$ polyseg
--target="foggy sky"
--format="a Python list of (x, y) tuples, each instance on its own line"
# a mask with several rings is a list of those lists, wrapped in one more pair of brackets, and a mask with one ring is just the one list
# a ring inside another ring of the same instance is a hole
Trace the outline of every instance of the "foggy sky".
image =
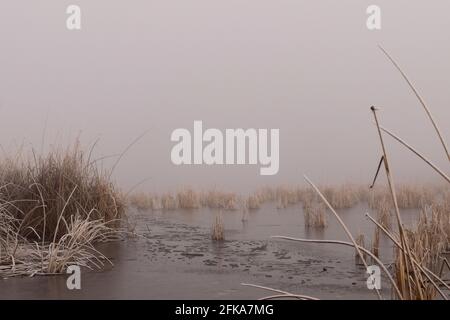
[[(66, 145), (79, 136), (85, 147), (100, 139), (94, 155), (98, 157), (122, 152), (132, 140), (149, 129), (147, 134), (133, 146), (121, 161), (114, 176), (126, 190), (143, 179), (151, 179), (140, 186), (140, 190), (173, 189), (185, 185), (239, 189), (251, 188), (264, 184), (302, 183), (302, 173), (321, 183), (359, 182), (368, 184), (374, 174), (381, 152), (369, 106), (381, 106), (381, 122), (422, 151), (447, 172), (448, 164), (434, 131), (422, 108), (402, 78), (377, 47), (380, 43), (397, 59), (428, 103), (446, 138), (450, 140), (450, 95), (449, 86), (450, 64), (450, 3), (445, 0), (428, 1), (296, 0), (172, 0), (168, 1), (44, 0), (40, 1), (4, 0), (0, 5), (0, 145), (10, 155), (21, 144), (44, 152), (54, 145)], [(193, 129), (193, 120), (202, 120), (206, 128), (280, 128), (280, 170), (277, 176), (259, 176), (259, 166), (174, 166), (170, 160), (170, 133), (177, 128)], [(407, 151), (386, 136), (395, 178), (401, 182), (440, 181), (438, 176)], [(380, 5), (382, 12), (382, 31), (369, 31), (366, 27), (366, 7), (371, 4)], [(82, 11), (82, 31), (66, 30), (66, 6), (78, 4)], [(106, 167), (114, 161), (105, 161)]]

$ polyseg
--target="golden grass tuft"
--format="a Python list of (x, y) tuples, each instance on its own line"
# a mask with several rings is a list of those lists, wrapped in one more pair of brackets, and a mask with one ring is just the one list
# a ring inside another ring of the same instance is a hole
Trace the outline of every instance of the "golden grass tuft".
[(32, 162), (20, 159), (4, 159), (0, 164), (0, 275), (6, 277), (17, 275), (28, 275), (63, 272), (66, 266), (73, 264), (89, 267), (102, 267), (105, 257), (94, 249), (93, 245), (97, 242), (111, 240), (117, 238), (121, 219), (124, 213), (124, 205), (123, 198), (110, 179), (110, 174), (100, 172), (90, 159), (85, 157), (79, 146), (76, 144), (65, 151), (55, 151), (44, 157), (34, 155)]
[(132, 206), (133, 206), (139, 210), (149, 210), (153, 209), (153, 198), (151, 195), (141, 192), (139, 193), (134, 193), (128, 196), (127, 199), (127, 203)]
[[(442, 253), (448, 250), (450, 239), (450, 216), (444, 205), (427, 206), (421, 213), (417, 225), (413, 228), (406, 230), (406, 236), (412, 252), (416, 261), (420, 261), (421, 265), (435, 274), (439, 274), (443, 264)], [(427, 300), (434, 299), (437, 294), (436, 288), (432, 284), (427, 281), (421, 281), (421, 290), (422, 298)], [(401, 260), (401, 252), (396, 249), (395, 270), (398, 279), (403, 279), (408, 273), (405, 265)], [(410, 294), (413, 299), (420, 299), (420, 293), (417, 286), (413, 286)]]
[(200, 208), (200, 200), (198, 195), (193, 189), (189, 188), (182, 190), (177, 193), (178, 204), (180, 208), (185, 209), (196, 209)]
[(225, 239), (224, 232), (224, 225), (223, 221), (222, 214), (220, 211), (219, 213), (217, 213), (214, 219), (211, 231), (211, 234), (212, 240), (217, 241), (222, 241)]
[(81, 217), (104, 222), (111, 227), (116, 227), (124, 212), (124, 203), (123, 198), (112, 182), (106, 172), (100, 172), (94, 164), (84, 154), (80, 149), (78, 143), (65, 151), (55, 151), (44, 157), (35, 155), (32, 160), (28, 161), (19, 159), (6, 159), (0, 163), (0, 205), (20, 222), (19, 233), (22, 237), (32, 240), (48, 241), (57, 240), (68, 231), (67, 226), (60, 223), (62, 217), (68, 222), (71, 217), (77, 215)]
[(251, 210), (253, 210), (260, 209), (261, 205), (261, 201), (257, 194), (253, 194), (255, 195), (249, 195), (246, 201), (246, 207)]
[(353, 185), (349, 184), (345, 184), (340, 186), (328, 186), (323, 188), (323, 192), (326, 198), (329, 199), (330, 204), (336, 209), (348, 209), (354, 206), (360, 202), (358, 196), (360, 191)]
[(328, 224), (326, 214), (326, 208), (324, 204), (316, 201), (311, 201), (307, 202), (303, 202), (303, 206), (304, 220), (305, 227), (318, 228), (325, 228)]
[(201, 201), (203, 205), (209, 208), (214, 209), (233, 210), (237, 210), (239, 201), (238, 197), (235, 193), (219, 191), (215, 190), (211, 190), (201, 196)]

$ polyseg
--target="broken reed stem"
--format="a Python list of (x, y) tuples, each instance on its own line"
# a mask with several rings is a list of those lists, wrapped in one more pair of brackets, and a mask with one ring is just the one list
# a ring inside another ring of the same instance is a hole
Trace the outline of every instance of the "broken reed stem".
[[(445, 294), (441, 291), (439, 287), (431, 278), (428, 274), (428, 273), (438, 280), (441, 284), (445, 286), (448, 290), (450, 290), (450, 286), (445, 283), (440, 277), (426, 267), (425, 266), (421, 266), (417, 260), (416, 257), (410, 257), (413, 262), (421, 271), (428, 279), (432, 284), (440, 295), (441, 295), (444, 300), (448, 300)], [(385, 228), (367, 213), (366, 212), (366, 217), (368, 217), (379, 229), (379, 230), (383, 231), (385, 235), (389, 237), (392, 242), (401, 250), (404, 251), (404, 248), (401, 247), (401, 245), (395, 237)]]
[(373, 259), (383, 270), (386, 274), (401, 300), (403, 300), (402, 295), (400, 291), (391, 275), (380, 259), (374, 254), (370, 251), (361, 246), (355, 245), (350, 242), (337, 240), (325, 240), (305, 239), (295, 238), (283, 236), (271, 236), (271, 238), (275, 238), (293, 241), (302, 242), (318, 243), (333, 244), (339, 244), (349, 246), (363, 251)]
[(293, 294), (288, 292), (263, 286), (245, 283), (241, 283), (242, 286), (245, 286), (257, 288), (278, 293), (284, 296), (288, 296), (295, 297), (298, 299), (303, 300), (320, 300), (317, 298), (309, 296)]
[(399, 142), (415, 154), (430, 166), (440, 175), (448, 182), (450, 183), (450, 177), (449, 177), (441, 170), (429, 160), (424, 156), (420, 154), (420, 153), (407, 143), (396, 135), (385, 128), (381, 126), (380, 127), (381, 130), (386, 133)]
[[(320, 197), (335, 216), (343, 228), (345, 232), (352, 242), (360, 258), (366, 269), (367, 271), (368, 266), (360, 249), (351, 233), (345, 224), (340, 217), (321, 192), (309, 178), (305, 175), (304, 176), (304, 177), (307, 182), (315, 191)], [(383, 299), (378, 289), (375, 288), (377, 294), (379, 299)]]
[(400, 73), (414, 93), (423, 107), (433, 126), (437, 134), (444, 149), (446, 154), (449, 161), (450, 163), (450, 154), (445, 141), (439, 129), (437, 124), (434, 119), (429, 109), (423, 99), (407, 76), (403, 71), (398, 64), (385, 49), (381, 46), (378, 46), (381, 50), (393, 64), (395, 67)]
[[(381, 145), (384, 158), (384, 161), (383, 161), (388, 182), (389, 189), (391, 194), (394, 205), (401, 242), (402, 247), (406, 248), (406, 252), (402, 250), (404, 262), (406, 269), (406, 283), (408, 284), (409, 294), (409, 298), (413, 298), (411, 296), (412, 289), (409, 277), (409, 266), (411, 265), (413, 269), (414, 276), (417, 286), (420, 298), (423, 300), (423, 295), (422, 290), (419, 284), (420, 283), (418, 278), (417, 271), (413, 264), (409, 263), (408, 258), (411, 254), (404, 230), (404, 228), (397, 202), (397, 198), (396, 194), (392, 175), (390, 170), (388, 158), (378, 119), (376, 112), (376, 108), (372, 105), (371, 110), (374, 116), (375, 121)], [(402, 287), (402, 292), (405, 292), (404, 281), (401, 281)]]

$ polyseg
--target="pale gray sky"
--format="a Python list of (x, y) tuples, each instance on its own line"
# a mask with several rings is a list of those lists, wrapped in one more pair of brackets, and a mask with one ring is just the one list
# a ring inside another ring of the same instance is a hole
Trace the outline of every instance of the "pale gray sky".
[[(448, 89), (450, 70), (450, 3), (445, 0), (426, 1), (298, 0), (164, 0), (152, 1), (78, 0), (74, 1), (46, 0), (37, 1), (5, 0), (0, 3), (0, 143), (8, 153), (24, 142), (39, 149), (45, 131), (45, 144), (67, 144), (81, 132), (81, 141), (87, 145), (101, 137), (96, 156), (118, 153), (138, 135), (150, 128), (149, 133), (133, 147), (118, 166), (115, 176), (125, 189), (148, 177), (153, 178), (141, 189), (172, 188), (181, 185), (217, 186), (227, 188), (250, 188), (263, 184), (300, 183), (305, 172), (315, 181), (334, 183), (349, 181), (369, 183), (381, 154), (369, 108), (372, 104), (383, 106), (381, 121), (425, 153), (445, 170), (448, 164), (423, 110), (399, 74), (376, 47), (380, 43), (398, 60), (428, 102), (446, 137), (450, 141), (450, 93)], [(259, 177), (259, 166), (197, 167), (175, 167), (170, 160), (170, 133), (177, 128), (192, 128), (194, 120), (202, 120), (207, 128), (280, 128), (280, 170), (278, 176)], [(431, 181), (437, 176), (397, 144), (389, 143), (394, 173), (398, 180)], [(75, 3), (82, 8), (82, 31), (67, 31), (65, 7)], [(382, 8), (382, 31), (366, 30), (366, 7), (375, 3)]]

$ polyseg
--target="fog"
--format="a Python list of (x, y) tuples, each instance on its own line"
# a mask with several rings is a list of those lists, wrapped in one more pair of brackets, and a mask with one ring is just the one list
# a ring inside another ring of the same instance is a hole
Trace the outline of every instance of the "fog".
[[(134, 139), (146, 132), (126, 153), (115, 170), (114, 177), (127, 190), (144, 180), (137, 190), (169, 190), (188, 185), (243, 190), (262, 185), (301, 184), (303, 174), (320, 183), (370, 183), (381, 155), (380, 147), (369, 106), (381, 106), (380, 121), (429, 157), (448, 173), (448, 162), (437, 137), (422, 107), (398, 72), (377, 47), (380, 43), (395, 57), (428, 103), (446, 139), (450, 140), (450, 98), (449, 85), (450, 65), (450, 18), (450, 3), (445, 0), (428, 1), (296, 0), (175, 0), (167, 1), (45, 0), (39, 1), (5, 0), (0, 3), (0, 143), (5, 153), (11, 155), (22, 145), (44, 153), (55, 146), (66, 146), (78, 138), (87, 149), (99, 138), (94, 154), (97, 158), (122, 152)], [(258, 165), (207, 165), (175, 166), (169, 157), (174, 143), (170, 141), (171, 132), (179, 127), (192, 130), (194, 120), (201, 120), (206, 128), (276, 128), (280, 130), (280, 167), (277, 176), (260, 176)], [(395, 180), (410, 182), (439, 182), (441, 178), (393, 140), (386, 138)], [(370, 32), (366, 27), (366, 8), (371, 4), (380, 5), (382, 12), (382, 30)], [(66, 6), (78, 4), (82, 11), (82, 30), (70, 31), (66, 29)], [(105, 159), (104, 167), (111, 166), (115, 159)]]

